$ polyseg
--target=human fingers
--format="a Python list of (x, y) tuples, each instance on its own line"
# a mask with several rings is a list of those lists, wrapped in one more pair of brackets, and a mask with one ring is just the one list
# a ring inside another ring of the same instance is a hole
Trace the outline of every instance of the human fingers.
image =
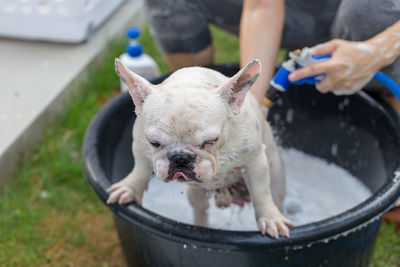
[(293, 71), (289, 76), (289, 80), (293, 82), (304, 78), (324, 73), (326, 73), (332, 66), (331, 59), (327, 61), (323, 62), (303, 67), (303, 68)]
[(313, 55), (330, 54), (331, 54), (338, 48), (342, 41), (338, 39), (334, 39), (334, 40), (329, 41), (315, 46), (310, 49), (310, 53)]
[(333, 84), (329, 77), (330, 76), (326, 76), (322, 81), (315, 84), (316, 89), (320, 92), (324, 94), (327, 93), (333, 89)]

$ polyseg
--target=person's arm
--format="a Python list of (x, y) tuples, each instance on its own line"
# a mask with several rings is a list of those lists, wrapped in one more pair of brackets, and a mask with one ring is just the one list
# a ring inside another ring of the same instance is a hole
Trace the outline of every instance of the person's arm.
[(281, 39), (284, 22), (284, 15), (285, 5), (284, 0), (244, 0), (243, 8), (240, 27), (240, 60), (242, 67), (254, 59), (259, 59), (261, 63), (261, 74), (250, 90), (256, 97), (260, 104), (263, 104), (263, 99), (268, 88), (270, 80), (273, 74)]
[(289, 80), (294, 81), (310, 76), (325, 73), (326, 77), (321, 82), (316, 84), (317, 89), (323, 93), (331, 91), (336, 94), (351, 94), (357, 92), (371, 80), (373, 76), (378, 70), (391, 63), (400, 56), (400, 19), (398, 22), (372, 38), (366, 41), (358, 42), (353, 42), (337, 39), (316, 46), (311, 49), (311, 54), (331, 54), (332, 58), (324, 62), (305, 67), (290, 74)]

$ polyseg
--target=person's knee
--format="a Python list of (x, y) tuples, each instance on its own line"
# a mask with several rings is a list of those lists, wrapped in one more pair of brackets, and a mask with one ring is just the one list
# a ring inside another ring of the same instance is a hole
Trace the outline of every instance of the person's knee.
[(340, 6), (333, 25), (331, 34), (333, 38), (337, 38), (355, 41), (360, 41), (367, 40), (385, 29), (396, 22), (400, 17), (400, 0), (384, 0), (380, 1), (370, 0), (343, 0)]

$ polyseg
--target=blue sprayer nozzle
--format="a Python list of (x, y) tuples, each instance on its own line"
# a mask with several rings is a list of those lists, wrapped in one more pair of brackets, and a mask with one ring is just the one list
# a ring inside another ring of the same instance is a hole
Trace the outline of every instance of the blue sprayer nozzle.
[[(300, 80), (291, 83), (297, 84), (295, 85), (307, 84), (312, 85), (320, 81), (324, 78), (325, 75), (323, 74), (319, 75), (317, 75), (304, 78)], [(331, 55), (312, 55), (311, 58), (315, 60), (316, 60), (314, 64), (319, 62), (324, 61), (331, 58)], [(299, 65), (299, 68), (301, 68), (304, 66)]]
[(286, 68), (282, 65), (278, 70), (277, 72), (271, 81), (271, 86), (280, 91), (286, 91), (290, 83), (288, 77), (291, 72), (292, 71)]
[[(292, 52), (288, 55), (292, 58), (284, 62), (281, 66), (278, 71), (273, 78), (271, 82), (271, 86), (277, 90), (282, 91), (286, 91), (290, 83), (288, 77), (292, 71), (307, 65), (313, 64), (324, 61), (330, 58), (330, 55), (316, 55), (310, 56), (308, 48), (304, 48), (300, 53), (294, 53)], [(324, 75), (316, 75), (299, 80), (293, 83), (297, 85), (306, 84), (314, 84), (319, 81), (323, 79)]]
[[(331, 58), (331, 55), (309, 55), (309, 48), (304, 48), (298, 53), (290, 52), (289, 57), (290, 55), (291, 59), (284, 62), (278, 70), (273, 78), (270, 83), (271, 87), (267, 92), (266, 96), (267, 100), (263, 102), (267, 107), (271, 107), (275, 101), (279, 98), (281, 93), (286, 91), (290, 83), (288, 77), (291, 72), (304, 66), (310, 65), (324, 61), (325, 61)], [(388, 76), (380, 72), (378, 72), (374, 75), (374, 79), (379, 81), (385, 85), (397, 98), (400, 102), (400, 86), (396, 83)], [(291, 83), (299, 85), (304, 84), (309, 84), (311, 85), (321, 81), (325, 76), (325, 74), (321, 74), (319, 75), (311, 76)]]

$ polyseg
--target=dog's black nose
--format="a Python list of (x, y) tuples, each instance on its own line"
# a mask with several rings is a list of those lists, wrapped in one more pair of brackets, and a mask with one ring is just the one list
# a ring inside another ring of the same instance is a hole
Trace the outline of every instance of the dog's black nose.
[(177, 152), (173, 153), (169, 153), (167, 156), (170, 162), (174, 163), (177, 166), (182, 167), (186, 166), (193, 161), (196, 157), (196, 155), (182, 152)]

